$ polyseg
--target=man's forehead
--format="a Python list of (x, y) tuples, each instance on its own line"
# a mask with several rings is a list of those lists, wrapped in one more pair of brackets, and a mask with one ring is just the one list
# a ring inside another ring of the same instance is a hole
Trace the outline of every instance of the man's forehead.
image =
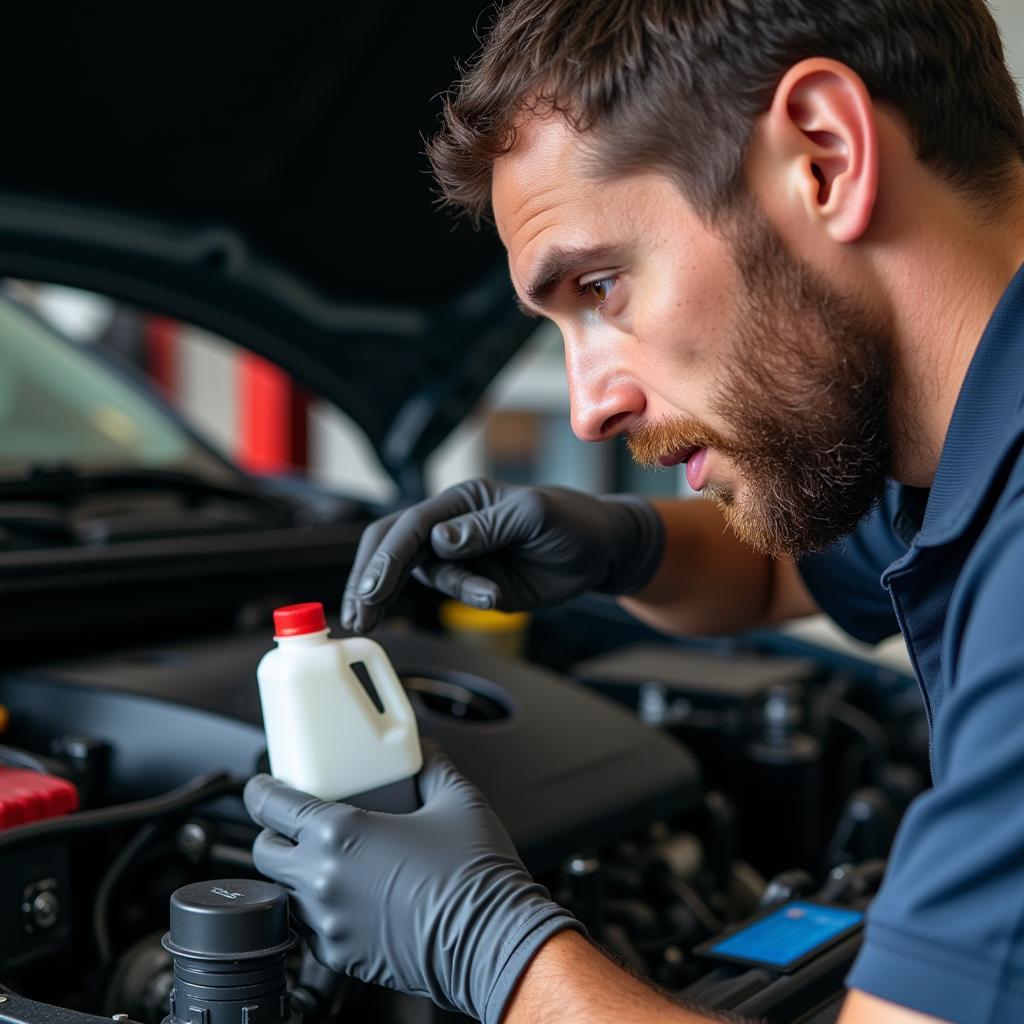
[[(492, 170), (492, 210), (499, 235), (513, 261), (529, 244), (529, 240), (547, 224), (557, 224), (560, 233), (589, 235), (622, 220), (636, 222), (656, 210), (659, 217), (667, 212), (693, 220), (695, 213), (675, 183), (663, 170), (632, 170), (622, 175), (607, 176), (598, 172), (591, 140), (571, 127), (560, 115), (529, 117), (516, 125), (516, 141), (512, 149), (495, 160)], [(585, 239), (567, 237), (560, 240), (566, 244), (579, 243)]]
[(643, 238), (649, 245), (670, 234), (679, 241), (695, 241), (694, 232), (700, 232), (699, 220), (675, 184), (663, 171), (640, 170), (613, 177), (596, 175), (587, 142), (560, 117), (535, 117), (517, 127), (516, 145), (494, 163), (492, 178), (492, 204), (496, 226), (508, 253), (510, 275), (525, 307), (544, 308), (543, 296), (553, 290), (553, 283), (572, 273), (596, 269), (592, 263), (621, 264), (627, 253), (636, 254), (638, 239)]
[(518, 230), (532, 217), (542, 210), (571, 200), (590, 184), (584, 172), (583, 145), (580, 134), (572, 130), (562, 117), (555, 115), (524, 117), (516, 125), (515, 146), (495, 161), (492, 172), (492, 204), (495, 221), (500, 236), (507, 248)]

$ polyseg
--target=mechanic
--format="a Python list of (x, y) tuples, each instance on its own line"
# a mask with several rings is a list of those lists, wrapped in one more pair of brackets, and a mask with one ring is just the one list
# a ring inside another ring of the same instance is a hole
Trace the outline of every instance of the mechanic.
[[(564, 337), (574, 433), (591, 442), (623, 436), (640, 463), (686, 466), (687, 480), (712, 502), (657, 501), (471, 481), (368, 527), (343, 599), (343, 625), (369, 631), (409, 575), (473, 605), (514, 610), (552, 605), (589, 590), (618, 596), (634, 615), (669, 633), (728, 633), (825, 610), (853, 635), (872, 642), (902, 630), (928, 707), (934, 785), (908, 811), (870, 917), (840, 1019), (843, 1024), (1024, 1021), (1024, 272), (1024, 119), (994, 21), (982, 0), (514, 0), (502, 8), (481, 52), (450, 96), (430, 154), (446, 197), (476, 216), (493, 215), (523, 308), (554, 320)], [(321, 802), (258, 776), (245, 794), (251, 814), (267, 828), (254, 847), (258, 869), (290, 887), (321, 959), (331, 966), (493, 1022), (696, 1022), (710, 1018), (680, 1007), (610, 963), (527, 874), (486, 801), (439, 755), (422, 772), (423, 809), (405, 816), (379, 815)]]

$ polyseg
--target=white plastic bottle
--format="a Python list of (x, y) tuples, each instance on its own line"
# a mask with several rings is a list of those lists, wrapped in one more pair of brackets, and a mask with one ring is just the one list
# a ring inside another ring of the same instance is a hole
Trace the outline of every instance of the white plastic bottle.
[[(409, 811), (417, 806), (415, 778), (423, 762), (415, 716), (404, 690), (383, 648), (369, 638), (330, 639), (322, 603), (308, 603), (281, 607), (274, 612), (276, 648), (267, 653), (256, 668), (272, 775), (285, 783), (326, 800), (350, 800), (373, 810)], [(384, 710), (379, 710), (352, 667), (361, 662)]]

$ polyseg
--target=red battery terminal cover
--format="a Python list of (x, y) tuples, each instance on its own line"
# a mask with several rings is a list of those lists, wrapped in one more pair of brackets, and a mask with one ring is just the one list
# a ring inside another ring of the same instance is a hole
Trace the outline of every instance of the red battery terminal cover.
[(56, 776), (22, 769), (0, 767), (0, 829), (31, 823), (63, 815), (77, 809), (79, 805), (78, 791), (72, 783)]

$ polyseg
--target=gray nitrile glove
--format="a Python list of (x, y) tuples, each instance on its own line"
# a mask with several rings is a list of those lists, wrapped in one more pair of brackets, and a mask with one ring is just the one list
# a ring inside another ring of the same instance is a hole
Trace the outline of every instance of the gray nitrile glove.
[(430, 756), (419, 778), (423, 806), (415, 812), (397, 815), (364, 811), (342, 803), (324, 802), (260, 774), (245, 786), (244, 799), (252, 819), (266, 828), (252, 847), (257, 869), (289, 889), (297, 916), (311, 929), (311, 942), (317, 958), (331, 969), (406, 993), (429, 996), (439, 1005), (497, 1024), (517, 980), (534, 954), (549, 937), (566, 928), (584, 929), (528, 876), (505, 830), (481, 794), (440, 753)]
[(555, 605), (590, 590), (617, 595), (637, 593), (653, 578), (662, 557), (665, 533), (661, 517), (649, 503), (632, 495), (593, 496), (563, 487), (522, 487), (478, 479), (454, 486), (437, 496), (372, 523), (363, 533), (342, 601), (342, 626), (360, 633), (370, 630), (410, 575), (446, 594), (476, 607), (520, 611)]

